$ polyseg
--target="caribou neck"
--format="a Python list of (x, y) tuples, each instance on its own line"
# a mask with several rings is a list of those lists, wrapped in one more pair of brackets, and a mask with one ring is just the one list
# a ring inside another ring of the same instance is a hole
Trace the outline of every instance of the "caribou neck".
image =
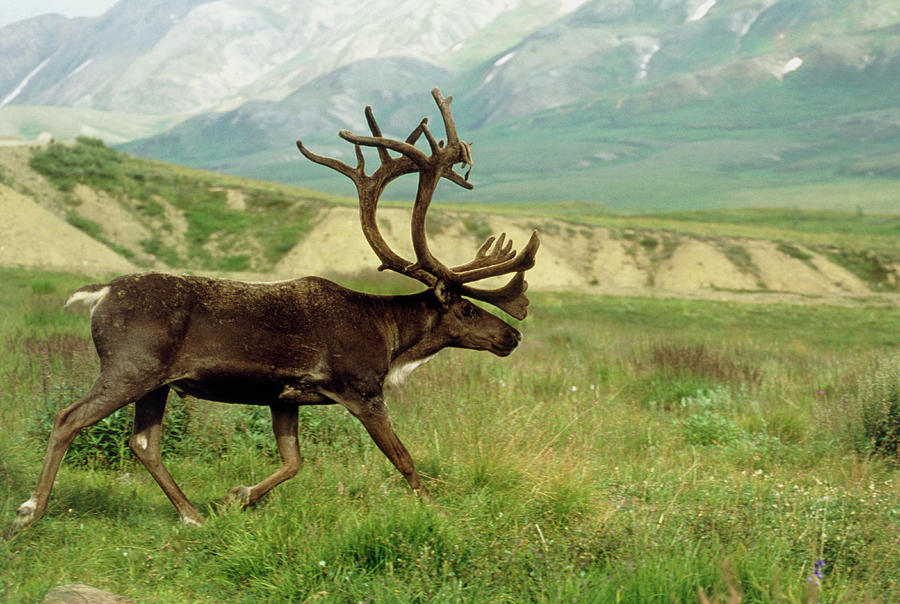
[(392, 297), (388, 306), (389, 312), (382, 316), (386, 325), (384, 329), (390, 353), (390, 365), (409, 363), (429, 358), (448, 345), (448, 339), (435, 331), (434, 327), (439, 321), (440, 317), (431, 290), (416, 294)]

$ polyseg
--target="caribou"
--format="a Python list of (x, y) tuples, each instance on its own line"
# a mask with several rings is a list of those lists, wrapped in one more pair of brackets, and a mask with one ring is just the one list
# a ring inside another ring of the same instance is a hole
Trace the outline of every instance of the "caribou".
[[(402, 381), (416, 368), (446, 347), (480, 350), (506, 357), (518, 346), (522, 336), (514, 327), (469, 300), (480, 300), (522, 320), (527, 312), (525, 272), (533, 266), (540, 241), (536, 232), (520, 252), (503, 235), (488, 238), (467, 264), (449, 268), (431, 253), (426, 236), (425, 219), (434, 191), (442, 178), (470, 190), (471, 145), (459, 139), (448, 98), (436, 88), (431, 91), (443, 121), (446, 141), (436, 141), (425, 117), (404, 141), (383, 137), (370, 106), (365, 111), (370, 137), (340, 130), (339, 137), (354, 145), (357, 166), (313, 153), (298, 140), (296, 145), (304, 157), (349, 177), (357, 188), (362, 232), (380, 262), (379, 270), (391, 270), (423, 283), (427, 289), (415, 294), (387, 296), (356, 292), (317, 276), (279, 282), (256, 283), (154, 272), (125, 275), (107, 283), (87, 285), (72, 293), (65, 305), (82, 302), (90, 306), (92, 339), (100, 362), (100, 374), (85, 396), (56, 414), (36, 488), (5, 533), (8, 539), (44, 515), (61, 460), (78, 432), (132, 402), (135, 406), (130, 448), (168, 497), (185, 524), (201, 525), (204, 518), (184, 494), (161, 461), (159, 439), (169, 391), (214, 401), (269, 406), (281, 466), (256, 485), (231, 487), (223, 501), (249, 507), (278, 484), (296, 475), (301, 463), (297, 434), (299, 405), (340, 404), (361, 421), (371, 438), (422, 499), (430, 498), (409, 453), (393, 429), (384, 398), (384, 384)], [(410, 216), (414, 262), (393, 252), (380, 233), (376, 217), (377, 204), (385, 187), (395, 178), (418, 173), (418, 187)], [(505, 285), (490, 290), (468, 284), (501, 275), (513, 275)], [(370, 174), (366, 174), (363, 147), (376, 149), (381, 164)], [(463, 176), (454, 169), (457, 163), (469, 169)], [(427, 152), (416, 145), (424, 136)]]

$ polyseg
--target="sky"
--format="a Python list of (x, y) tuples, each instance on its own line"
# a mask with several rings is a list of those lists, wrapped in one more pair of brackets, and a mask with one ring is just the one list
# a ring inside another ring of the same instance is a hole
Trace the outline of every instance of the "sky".
[(57, 13), (69, 17), (97, 16), (103, 13), (118, 0), (0, 0), (0, 27), (4, 26), (17, 21), (49, 13)]

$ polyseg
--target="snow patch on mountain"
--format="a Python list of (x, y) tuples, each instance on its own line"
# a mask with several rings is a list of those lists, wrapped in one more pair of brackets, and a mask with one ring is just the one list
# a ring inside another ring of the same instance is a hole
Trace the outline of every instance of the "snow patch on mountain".
[(12, 92), (5, 97), (0, 103), (0, 108), (1, 108), (11, 103), (15, 98), (19, 96), (29, 83), (34, 76), (38, 74), (50, 61), (48, 57), (36, 67), (14, 88)]
[(695, 9), (693, 13), (688, 16), (686, 20), (688, 22), (698, 21), (704, 18), (717, 2), (717, 0), (706, 0)]
[(73, 77), (79, 73), (91, 64), (95, 59), (91, 58), (83, 62), (70, 73), (68, 77)]
[(804, 61), (801, 57), (795, 56), (788, 61), (782, 68), (782, 76), (797, 70), (803, 65)]
[(648, 76), (648, 68), (655, 54), (658, 53), (661, 47), (658, 41), (651, 39), (649, 46), (645, 46), (641, 52), (638, 63), (639, 64), (638, 73), (636, 77), (636, 82), (643, 82), (647, 80)]

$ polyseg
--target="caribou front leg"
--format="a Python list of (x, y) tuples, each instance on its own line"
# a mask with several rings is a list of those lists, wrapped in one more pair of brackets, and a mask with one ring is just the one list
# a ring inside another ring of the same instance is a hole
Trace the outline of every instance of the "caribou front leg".
[(254, 486), (238, 486), (231, 488), (222, 503), (226, 505), (236, 502), (240, 503), (245, 508), (257, 502), (260, 498), (277, 485), (295, 476), (300, 468), (301, 462), (297, 432), (298, 428), (298, 409), (296, 405), (291, 406), (271, 405), (272, 424), (278, 450), (282, 460), (282, 465), (272, 474)]
[(356, 418), (360, 420), (378, 447), (402, 474), (418, 497), (427, 502), (433, 501), (416, 470), (411, 456), (395, 432), (384, 400), (381, 394), (356, 400), (343, 396), (339, 397), (329, 394), (330, 397), (344, 405)]

